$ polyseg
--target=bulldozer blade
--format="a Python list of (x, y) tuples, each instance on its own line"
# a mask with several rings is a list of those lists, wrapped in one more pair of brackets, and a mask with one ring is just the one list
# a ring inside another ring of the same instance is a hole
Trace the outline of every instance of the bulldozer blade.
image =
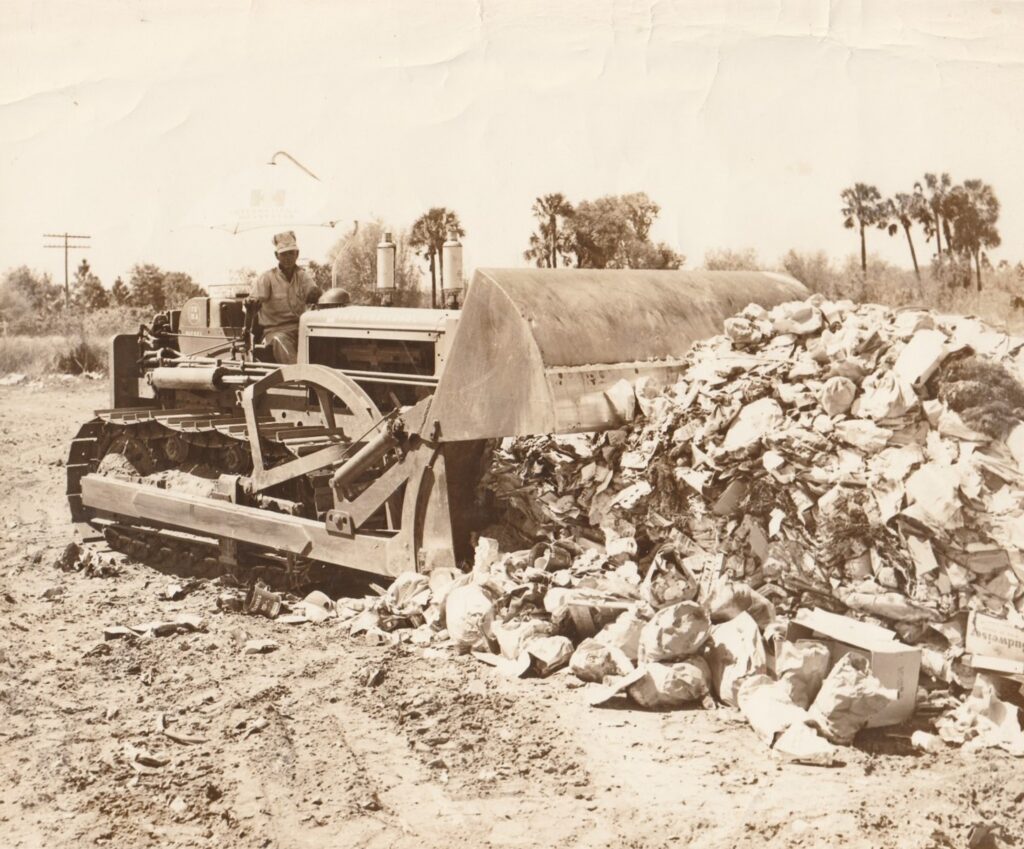
[(480, 269), (473, 276), (447, 363), (430, 410), (443, 440), (465, 440), (598, 430), (620, 424), (619, 412), (606, 393), (622, 379), (632, 382), (645, 375), (667, 385), (681, 374), (684, 357), (693, 343), (721, 332), (723, 320), (752, 303), (768, 308), (784, 302), (806, 298), (809, 292), (797, 281), (784, 275), (765, 272), (698, 272), (631, 270), (545, 269)]

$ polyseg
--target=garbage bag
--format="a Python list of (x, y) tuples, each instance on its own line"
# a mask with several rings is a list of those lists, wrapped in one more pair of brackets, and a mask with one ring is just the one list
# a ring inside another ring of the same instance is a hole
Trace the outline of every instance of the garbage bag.
[(454, 588), (456, 580), (463, 575), (451, 567), (439, 567), (432, 570), (428, 576), (428, 581), (432, 603), (443, 607), (444, 601), (449, 591)]
[(729, 452), (745, 450), (757, 444), (767, 435), (780, 429), (785, 420), (781, 407), (772, 398), (762, 398), (741, 408), (736, 418), (727, 431), (722, 446), (723, 450)]
[(390, 612), (396, 614), (407, 614), (417, 612), (421, 613), (429, 602), (431, 594), (429, 577), (424, 574), (410, 571), (399, 574), (392, 583), (384, 596), (385, 604)]
[(807, 718), (806, 710), (793, 702), (784, 682), (774, 680), (766, 674), (759, 673), (746, 677), (737, 688), (737, 705), (755, 732), (767, 745), (772, 746), (779, 735), (792, 724), (804, 722)]
[(520, 655), (530, 641), (537, 638), (550, 636), (552, 632), (552, 626), (550, 622), (534, 618), (529, 618), (522, 620), (514, 619), (508, 622), (501, 622), (494, 620), (489, 621), (489, 631), (496, 641), (502, 656), (508, 659), (514, 659)]
[(640, 634), (638, 658), (645, 663), (664, 661), (669, 662), (679, 660), (698, 651), (707, 639), (710, 631), (710, 621), (707, 613), (701, 605), (688, 601), (669, 606), (660, 610), (643, 627)]
[(565, 636), (548, 636), (532, 639), (526, 645), (526, 651), (530, 657), (533, 670), (540, 677), (545, 677), (567, 665), (573, 653), (573, 647), (571, 641)]
[(821, 766), (829, 766), (836, 760), (838, 752), (832, 744), (820, 736), (815, 729), (802, 722), (798, 722), (791, 725), (779, 735), (773, 747), (775, 755), (786, 761)]
[(742, 680), (751, 675), (762, 674), (767, 671), (765, 646), (757, 624), (750, 614), (744, 612), (727, 622), (714, 626), (711, 631), (706, 657), (711, 671), (713, 689), (719, 700), (734, 707), (738, 706), (737, 695)]
[(607, 625), (597, 633), (594, 639), (606, 645), (619, 649), (632, 661), (636, 661), (638, 657), (640, 638), (645, 622), (633, 609), (624, 611), (614, 622)]
[(853, 409), (853, 414), (859, 417), (872, 419), (876, 421), (899, 417), (914, 409), (919, 403), (917, 395), (909, 383), (899, 377), (892, 370), (867, 376), (862, 385), (862, 393)]
[(473, 648), (486, 646), (487, 642), (484, 634), (485, 620), (491, 616), (493, 604), (491, 597), (480, 585), (470, 583), (453, 589), (448, 593), (445, 603), (445, 612), (446, 626), (452, 639), (461, 650), (467, 651)]
[(857, 388), (854, 382), (845, 377), (835, 376), (825, 381), (819, 395), (819, 402), (827, 415), (831, 417), (846, 412), (850, 409), (856, 394)]
[(637, 681), (627, 687), (627, 692), (631, 699), (642, 707), (650, 709), (669, 709), (682, 707), (690, 703), (703, 699), (709, 692), (710, 673), (706, 662), (699, 655), (672, 663), (656, 663), (648, 664), (643, 667), (646, 674)]
[(590, 638), (582, 641), (572, 654), (569, 663), (569, 670), (581, 680), (593, 683), (602, 683), (606, 677), (625, 675), (633, 669), (633, 664), (621, 649), (605, 644), (594, 638)]
[(697, 579), (683, 561), (683, 557), (674, 545), (664, 545), (655, 555), (640, 587), (640, 597), (656, 610), (674, 604), (685, 601), (691, 601), (696, 598), (699, 586)]
[(859, 654), (847, 653), (838, 661), (825, 679), (817, 696), (809, 709), (809, 720), (833, 743), (850, 744), (855, 735), (871, 718), (896, 701), (899, 695), (896, 690), (887, 688), (871, 673), (868, 659)]
[(725, 580), (720, 580), (714, 584), (706, 602), (710, 615), (711, 621), (716, 623), (728, 621), (744, 612), (748, 612), (762, 630), (775, 619), (775, 610), (771, 602), (761, 594), (744, 583)]
[(793, 703), (804, 709), (809, 708), (817, 695), (828, 672), (830, 660), (829, 647), (823, 642), (815, 640), (798, 640), (794, 642), (784, 641), (776, 646), (775, 674)]
[(820, 331), (823, 325), (822, 313), (810, 303), (794, 301), (781, 304), (775, 307), (770, 311), (769, 315), (776, 333), (803, 336)]
[(864, 419), (849, 419), (837, 423), (834, 431), (839, 440), (856, 448), (866, 454), (876, 453), (884, 448), (892, 434), (891, 430), (877, 426), (871, 421)]

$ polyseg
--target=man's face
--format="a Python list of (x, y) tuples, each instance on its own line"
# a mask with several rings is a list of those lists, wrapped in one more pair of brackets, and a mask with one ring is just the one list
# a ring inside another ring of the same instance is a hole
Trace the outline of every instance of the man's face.
[(277, 257), (281, 268), (286, 272), (292, 272), (296, 267), (299, 253), (296, 249), (277, 253)]

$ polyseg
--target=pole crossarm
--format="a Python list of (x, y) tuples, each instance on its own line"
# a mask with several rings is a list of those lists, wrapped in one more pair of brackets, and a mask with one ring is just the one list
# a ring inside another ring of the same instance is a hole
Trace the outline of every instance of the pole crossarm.
[(89, 249), (90, 245), (72, 243), (71, 240), (77, 239), (82, 240), (91, 239), (91, 235), (74, 235), (66, 232), (64, 233), (46, 233), (42, 234), (42, 238), (54, 238), (63, 240), (61, 244), (44, 244), (43, 248), (56, 248), (64, 250), (64, 278), (65, 308), (69, 308), (70, 302), (69, 275), (68, 264), (68, 254), (70, 250)]

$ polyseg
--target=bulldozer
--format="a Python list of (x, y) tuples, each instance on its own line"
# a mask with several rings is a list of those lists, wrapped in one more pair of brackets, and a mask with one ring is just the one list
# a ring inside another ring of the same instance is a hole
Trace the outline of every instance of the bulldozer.
[(474, 272), (459, 310), (349, 305), (308, 310), (300, 319), (297, 363), (268, 363), (255, 343), (243, 296), (201, 297), (111, 341), (110, 406), (81, 427), (69, 450), (66, 490), (72, 518), (84, 532), (140, 559), (188, 558), (228, 568), (255, 562), (284, 571), (292, 582), (311, 581), (312, 570), (353, 570), (387, 578), (406, 571), (458, 566), (469, 558), (477, 517), (475, 490), (495, 440), (505, 437), (597, 431), (622, 425), (621, 407), (614, 402), (616, 388), (647, 376), (665, 386), (680, 377), (690, 344), (721, 332), (722, 322), (752, 302), (767, 308), (808, 296), (800, 282), (776, 273), (516, 268), (482, 268)]

